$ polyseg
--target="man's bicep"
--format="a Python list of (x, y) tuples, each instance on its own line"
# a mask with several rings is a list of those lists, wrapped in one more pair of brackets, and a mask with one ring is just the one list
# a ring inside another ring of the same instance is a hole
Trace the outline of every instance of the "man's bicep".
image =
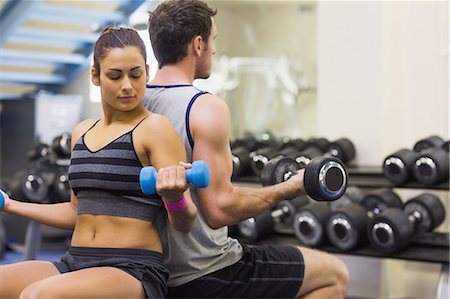
[(194, 128), (195, 128), (193, 155), (193, 160), (206, 160), (210, 169), (210, 184), (208, 188), (197, 190), (201, 200), (201, 206), (203, 214), (206, 212), (214, 217), (216, 209), (221, 206), (220, 200), (224, 198), (228, 198), (232, 188), (231, 181), (232, 167), (231, 152), (229, 144), (229, 120), (228, 111), (210, 111), (204, 119), (196, 121)]
[(210, 166), (214, 173), (217, 173), (217, 177), (223, 178), (224, 172), (227, 173), (232, 170), (231, 157), (231, 152), (229, 142), (230, 119), (228, 110), (225, 104), (221, 102), (211, 103), (202, 102), (198, 107), (194, 106), (195, 116), (192, 123), (194, 131), (194, 135), (193, 160), (205, 160)]

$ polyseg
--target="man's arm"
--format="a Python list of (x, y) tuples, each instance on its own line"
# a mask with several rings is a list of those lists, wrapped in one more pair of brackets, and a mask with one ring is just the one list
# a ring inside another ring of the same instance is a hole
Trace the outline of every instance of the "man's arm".
[(190, 116), (190, 125), (194, 141), (193, 160), (205, 160), (209, 165), (211, 177), (209, 187), (197, 190), (200, 200), (200, 208), (203, 217), (210, 227), (217, 228), (236, 223), (259, 214), (273, 207), (281, 200), (303, 194), (303, 170), (286, 182), (269, 187), (253, 188), (234, 186), (231, 181), (232, 169), (232, 156), (229, 144), (230, 116), (226, 103), (219, 98), (206, 93), (198, 98), (192, 108)]

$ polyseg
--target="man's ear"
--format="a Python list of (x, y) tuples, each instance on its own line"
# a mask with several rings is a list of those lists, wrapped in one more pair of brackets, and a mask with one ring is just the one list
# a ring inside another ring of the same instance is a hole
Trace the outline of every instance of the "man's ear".
[(91, 69), (91, 79), (92, 83), (96, 86), (100, 86), (100, 77), (95, 68), (93, 66)]
[(193, 38), (193, 46), (194, 54), (197, 56), (201, 56), (202, 52), (203, 52), (204, 44), (203, 38), (199, 35)]

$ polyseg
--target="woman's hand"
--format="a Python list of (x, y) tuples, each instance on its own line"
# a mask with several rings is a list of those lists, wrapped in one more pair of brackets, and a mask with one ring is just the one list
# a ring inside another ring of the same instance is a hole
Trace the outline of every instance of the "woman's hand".
[[(7, 193), (0, 189), (1, 196), (0, 197), (0, 209), (6, 212), (7, 212), (9, 204), (10, 204), (11, 199)], [(3, 199), (3, 200), (1, 199), (2, 197)]]
[(172, 166), (161, 168), (159, 169), (157, 178), (156, 183), (156, 190), (158, 194), (162, 197), (164, 201), (169, 202), (175, 202), (181, 199), (184, 192), (188, 189), (189, 185), (186, 180), (186, 169), (192, 168), (190, 163), (180, 162), (179, 166)]

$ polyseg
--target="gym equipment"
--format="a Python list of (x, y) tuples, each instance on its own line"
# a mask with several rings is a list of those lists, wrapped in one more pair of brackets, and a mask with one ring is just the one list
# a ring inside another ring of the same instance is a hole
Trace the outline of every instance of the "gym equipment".
[(320, 157), (324, 155), (324, 152), (317, 147), (315, 146), (308, 146), (308, 147), (301, 151), (295, 158), (296, 162), (300, 164), (301, 168), (305, 168), (314, 158)]
[[(404, 184), (412, 180), (416, 176), (414, 173), (417, 162), (421, 157), (427, 153), (434, 152), (435, 149), (444, 147), (445, 142), (440, 136), (431, 136), (429, 137), (418, 141), (413, 145), (413, 150), (405, 149), (401, 149), (389, 155), (384, 159), (382, 167), (385, 178), (395, 184), (400, 185)], [(434, 181), (436, 180), (437, 172), (442, 172), (438, 170), (434, 171), (437, 165), (425, 157), (418, 162), (422, 166), (421, 174), (418, 174), (420, 183), (429, 184), (434, 184), (435, 182), (426, 183), (427, 180)], [(434, 158), (442, 159), (443, 155), (442, 153), (432, 153)], [(433, 178), (420, 178), (420, 176), (427, 176), (429, 175), (433, 176)], [(448, 163), (448, 156), (447, 158), (447, 165)], [(431, 172), (436, 172), (432, 174)]]
[(441, 137), (434, 135), (420, 140), (416, 142), (413, 148), (415, 152), (421, 152), (431, 148), (438, 148), (442, 147), (445, 142)]
[(47, 198), (49, 188), (47, 180), (44, 177), (39, 170), (32, 169), (28, 170), (24, 170), (16, 173), (13, 177), (10, 183), (10, 190), (12, 197), (23, 201), (37, 203), (48, 203), (48, 196)]
[(49, 155), (51, 150), (50, 149), (49, 145), (44, 143), (38, 143), (32, 147), (27, 153), (28, 158), (30, 162), (33, 162), (38, 160), (42, 158), (47, 158)]
[(361, 188), (354, 186), (348, 186), (345, 192), (342, 197), (335, 201), (331, 201), (328, 203), (332, 211), (334, 211), (350, 203), (362, 204), (361, 203), (363, 198), (365, 197), (366, 193)]
[(331, 142), (326, 150), (330, 155), (339, 159), (344, 163), (346, 163), (346, 164), (355, 158), (356, 154), (356, 150), (354, 144), (347, 138), (340, 138), (336, 140)]
[(310, 146), (318, 148), (322, 153), (325, 153), (327, 150), (330, 144), (330, 142), (328, 139), (321, 137), (319, 138), (311, 138), (307, 141), (308, 145), (307, 147), (311, 147)]
[(248, 173), (251, 169), (251, 165), (250, 152), (246, 147), (240, 146), (239, 147), (233, 148), (232, 151), (232, 156), (233, 170), (232, 175), (233, 177), (237, 177), (242, 176)]
[(56, 156), (61, 159), (66, 159), (70, 158), (71, 152), (71, 134), (69, 133), (63, 133), (60, 135), (55, 137), (52, 141), (51, 147)]
[(331, 212), (330, 206), (326, 203), (322, 202), (313, 201), (308, 204), (304, 206), (294, 215), (293, 226), (294, 233), (297, 238), (303, 245), (311, 247), (317, 247), (324, 244), (327, 241), (324, 229), (325, 224)]
[[(315, 157), (305, 168), (304, 179), (304, 187), (307, 194), (314, 199), (320, 201), (330, 201), (338, 199), (344, 194), (347, 185), (348, 177), (345, 167), (339, 159), (332, 157), (323, 157)], [(268, 162), (265, 166), (261, 175), (261, 181), (263, 186), (268, 186), (277, 184), (287, 180), (297, 173), (302, 166), (293, 159), (288, 157), (278, 156)]]
[(252, 135), (250, 135), (242, 138), (240, 138), (235, 140), (230, 143), (231, 148), (234, 149), (239, 147), (243, 147), (247, 149), (250, 153), (258, 148), (258, 143), (257, 138)]
[(338, 208), (330, 215), (325, 228), (329, 242), (335, 247), (346, 251), (351, 250), (365, 243), (367, 239), (366, 234), (369, 219), (390, 207), (402, 208), (402, 203), (400, 197), (394, 192), (387, 188), (383, 188), (372, 192), (360, 199), (360, 205), (354, 202), (350, 202), (346, 205)]
[(65, 202), (70, 201), (71, 194), (71, 190), (68, 179), (68, 167), (63, 167), (54, 170), (52, 176), (52, 181), (49, 190), (49, 194), (48, 196), (51, 202), (54, 203)]
[(250, 164), (252, 172), (259, 177), (268, 161), (275, 157), (279, 155), (279, 147), (267, 146), (266, 146), (255, 151), (250, 154), (251, 160)]
[(430, 232), (442, 223), (445, 217), (445, 209), (439, 198), (432, 194), (428, 193), (424, 193), (407, 201), (404, 206), (403, 210), (396, 208), (389, 208), (384, 211), (370, 220), (367, 231), (370, 243), (375, 250), (388, 254), (396, 252), (408, 246), (412, 239), (414, 233)]
[(291, 200), (284, 200), (279, 202), (274, 210), (266, 212), (257, 216), (245, 220), (237, 224), (237, 229), (238, 235), (243, 237), (251, 241), (255, 241), (270, 235), (274, 232), (276, 222), (280, 222), (291, 225), (293, 222), (296, 211), (301, 207), (308, 203), (308, 199), (305, 197), (298, 197)]
[(450, 152), (449, 145), (450, 140), (447, 140), (442, 146), (442, 148), (448, 152)]
[(417, 159), (413, 168), (413, 174), (417, 182), (421, 183), (428, 186), (437, 184), (449, 178), (449, 153), (444, 148), (440, 147), (435, 147), (423, 151)]
[(284, 137), (283, 139), (282, 137), (282, 144), (280, 150), (283, 150), (287, 148), (294, 148), (298, 150), (299, 151), (301, 151), (307, 147), (308, 143), (303, 140), (304, 139), (298, 138), (292, 139), (288, 137)]
[[(208, 166), (206, 162), (202, 160), (192, 162), (192, 168), (186, 170), (186, 181), (193, 184), (197, 188), (204, 188), (208, 186), (210, 179), (210, 175)], [(151, 166), (143, 167), (140, 172), (140, 187), (144, 194), (148, 195), (152, 195), (156, 194), (156, 184), (157, 172), (155, 168)]]
[(413, 179), (413, 175), (412, 170), (416, 162), (420, 155), (418, 152), (407, 149), (401, 149), (390, 155), (385, 158), (382, 166), (384, 177), (395, 184), (400, 185), (407, 183)]

